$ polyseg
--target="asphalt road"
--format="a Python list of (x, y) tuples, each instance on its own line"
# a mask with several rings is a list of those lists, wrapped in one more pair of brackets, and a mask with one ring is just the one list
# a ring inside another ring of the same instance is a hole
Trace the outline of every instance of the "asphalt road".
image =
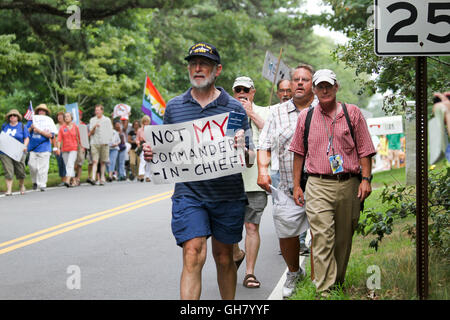
[[(179, 300), (179, 282), (182, 263), (181, 249), (176, 244), (170, 229), (171, 192), (174, 185), (158, 185), (128, 181), (109, 183), (104, 187), (84, 184), (75, 188), (49, 188), (46, 192), (30, 191), (25, 194), (8, 197), (0, 196), (0, 299), (60, 299), (67, 300), (114, 299)], [(278, 255), (279, 249), (270, 211), (270, 203), (263, 216), (260, 228), (261, 246), (255, 273), (262, 284), (260, 289), (249, 289), (242, 286), (245, 269), (245, 262), (239, 268), (236, 299), (263, 300), (269, 297), (286, 268), (282, 257)], [(216, 269), (211, 253), (210, 241), (208, 241), (208, 256), (203, 271), (201, 299), (215, 300), (220, 298), (216, 280)], [(242, 240), (240, 247), (245, 247)]]

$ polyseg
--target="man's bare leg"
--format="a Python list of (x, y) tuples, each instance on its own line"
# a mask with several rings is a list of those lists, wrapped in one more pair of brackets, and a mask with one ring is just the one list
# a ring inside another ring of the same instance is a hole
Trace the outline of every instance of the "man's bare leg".
[(91, 180), (95, 182), (96, 180), (97, 167), (98, 163), (95, 161), (93, 161), (92, 164), (91, 179)]
[(105, 174), (106, 166), (105, 162), (101, 161), (103, 162), (100, 162), (100, 180), (101, 182), (105, 182)]
[(183, 268), (180, 283), (180, 298), (183, 300), (196, 300), (200, 299), (201, 291), (201, 282), (202, 278), (201, 275), (202, 269), (206, 259), (207, 246), (206, 237), (199, 237), (201, 238), (196, 238), (186, 241), (183, 245)]
[(219, 241), (212, 237), (212, 251), (214, 259), (216, 264), (217, 274), (217, 280), (219, 288), (220, 293), (223, 300), (233, 300), (235, 297), (237, 277), (237, 271), (236, 266), (233, 259), (233, 244), (225, 244)]
[(299, 262), (300, 244), (299, 237), (297, 236), (295, 237), (279, 239), (281, 252), (284, 259), (290, 272), (298, 272), (300, 267)]
[[(259, 225), (253, 223), (247, 222), (245, 223), (246, 233), (245, 243), (246, 257), (246, 274), (254, 274), (255, 266), (260, 246), (260, 242)], [(257, 285), (249, 283), (249, 286), (257, 286)]]

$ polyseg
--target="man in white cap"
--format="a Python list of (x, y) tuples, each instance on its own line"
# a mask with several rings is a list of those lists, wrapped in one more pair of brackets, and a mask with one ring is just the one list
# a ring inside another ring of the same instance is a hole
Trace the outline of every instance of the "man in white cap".
[[(304, 206), (304, 200), (307, 199), (306, 211), (313, 237), (312, 245), (316, 290), (326, 297), (335, 286), (343, 285), (352, 243), (352, 237), (358, 223), (362, 201), (371, 194), (371, 158), (375, 152), (366, 122), (359, 108), (355, 105), (337, 102), (336, 97), (339, 86), (335, 73), (327, 68), (316, 72), (313, 77), (313, 90), (320, 102), (314, 109), (310, 119), (309, 132), (304, 141), (307, 111), (300, 113), (295, 133), (289, 150), (294, 152), (293, 175), (294, 188), (293, 197), (297, 205)], [(304, 162), (309, 177), (304, 197), (300, 184)], [(305, 147), (306, 141), (309, 148)]]
[[(249, 204), (246, 206), (244, 223), (246, 232), (245, 243), (245, 253), (239, 249), (238, 243), (234, 247), (234, 259), (238, 268), (245, 256), (246, 260), (246, 274), (243, 281), (243, 285), (248, 288), (260, 288), (260, 283), (254, 274), (255, 266), (260, 244), (260, 240), (259, 227), (262, 215), (267, 204), (267, 193), (257, 185), (258, 170), (256, 164), (250, 168), (246, 168), (242, 175), (243, 177), (245, 191), (248, 199)], [(269, 112), (269, 108), (257, 106), (254, 102), (254, 98), (256, 91), (253, 80), (249, 77), (243, 76), (235, 79), (232, 89), (235, 98), (241, 102), (248, 116), (254, 144), (257, 147), (260, 132), (264, 126), (264, 122), (267, 117)]]

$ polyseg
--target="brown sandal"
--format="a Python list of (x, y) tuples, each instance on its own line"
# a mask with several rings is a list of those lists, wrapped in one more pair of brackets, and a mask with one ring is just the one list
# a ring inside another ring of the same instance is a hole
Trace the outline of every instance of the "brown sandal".
[(236, 269), (238, 269), (241, 264), (242, 263), (244, 259), (246, 254), (244, 254), (246, 253), (242, 250), (239, 251), (244, 255), (241, 256), (243, 257), (238, 260), (236, 260), (234, 261), (236, 265)]
[[(260, 287), (260, 283), (257, 279), (255, 275), (251, 274), (247, 274), (244, 279), (243, 284), (244, 287), (249, 288), (258, 288)], [(257, 284), (255, 285), (248, 285), (250, 284)]]

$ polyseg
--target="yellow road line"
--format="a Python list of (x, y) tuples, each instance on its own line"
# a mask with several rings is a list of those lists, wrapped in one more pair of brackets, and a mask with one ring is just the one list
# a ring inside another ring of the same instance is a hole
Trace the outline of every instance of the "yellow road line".
[[(36, 236), (45, 233), (44, 235), (4, 248), (0, 250), (0, 255), (32, 244), (55, 236), (96, 222), (127, 212), (143, 207), (147, 205), (167, 199), (172, 196), (173, 191), (171, 191), (146, 198), (124, 205), (74, 220), (24, 236), (0, 244), (0, 247)], [(65, 226), (69, 226), (62, 229), (49, 233), (48, 232)]]
[(118, 210), (131, 206), (135, 204), (143, 202), (162, 196), (169, 194), (172, 194), (173, 191), (170, 191), (152, 196), (123, 205), (110, 209), (93, 214), (77, 219), (57, 225), (46, 229), (42, 230), (14, 239), (1, 243), (0, 242), (0, 247), (3, 247), (19, 241), (20, 241), (57, 229), (61, 228), (65, 226), (89, 219)]

